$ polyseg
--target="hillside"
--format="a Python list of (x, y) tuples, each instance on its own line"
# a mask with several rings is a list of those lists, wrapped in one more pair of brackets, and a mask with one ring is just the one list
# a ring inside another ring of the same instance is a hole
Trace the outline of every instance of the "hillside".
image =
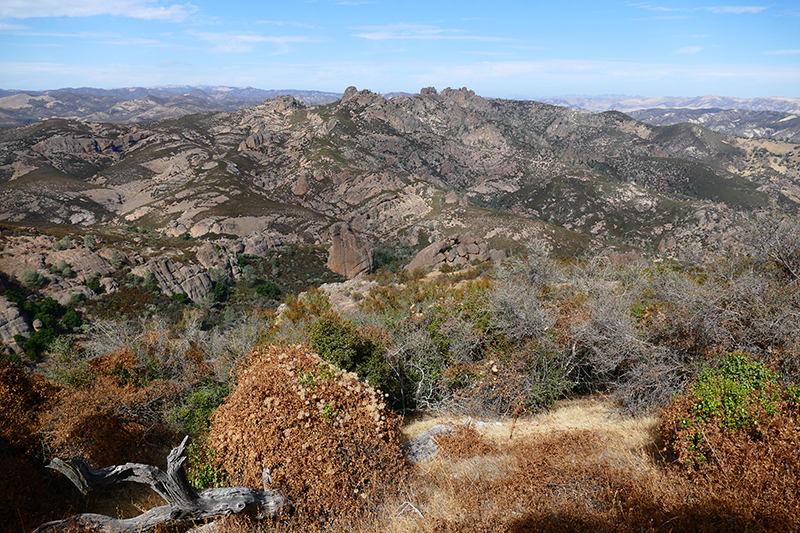
[(741, 109), (726, 110), (716, 109), (647, 109), (628, 112), (629, 116), (652, 125), (670, 125), (682, 123), (690, 123), (697, 124), (717, 132), (748, 138), (768, 138), (795, 143), (800, 142), (800, 118), (798, 114), (772, 111), (739, 110)]
[(388, 100), (374, 93), (349, 88), (340, 101), (312, 107), (286, 96), (235, 112), (212, 112), (131, 125), (52, 120), (0, 132), (0, 219), (28, 224), (135, 225), (174, 236), (186, 234), (196, 238), (241, 237), (254, 232), (271, 231), (289, 242), (328, 243), (331, 224), (342, 221), (374, 245), (385, 241), (413, 247), (470, 228), (503, 249), (544, 234), (564, 250), (578, 251), (594, 239), (674, 253), (705, 250), (735, 234), (737, 221), (749, 211), (796, 210), (800, 200), (798, 181), (800, 153), (793, 144), (733, 138), (693, 125), (649, 126), (617, 112), (590, 115), (540, 103), (484, 99), (467, 90), (424, 91), (413, 97), (399, 96)]
[(616, 110), (625, 112), (648, 109), (709, 109), (713, 108), (724, 109), (735, 109), (753, 111), (769, 111), (789, 113), (795, 113), (800, 112), (800, 98), (767, 97), (747, 99), (743, 98), (712, 96), (684, 97), (646, 97), (624, 96), (592, 97), (579, 97), (568, 97), (543, 99), (544, 102), (567, 107), (572, 107), (591, 112), (598, 112)]

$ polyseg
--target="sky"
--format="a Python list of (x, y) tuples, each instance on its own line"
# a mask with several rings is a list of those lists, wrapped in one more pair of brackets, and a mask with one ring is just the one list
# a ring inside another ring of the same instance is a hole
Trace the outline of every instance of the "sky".
[(633, 95), (638, 96), (669, 96), (800, 97), (800, 1), (780, 0), (763, 3), (663, 1), (647, 2), (456, 0), (298, 0), (294, 1), (204, 0), (1, 0), (0, 5), (0, 89), (41, 90), (68, 87), (120, 88), (137, 86), (198, 85), (315, 90), (341, 93), (350, 85), (376, 92), (418, 92), (421, 87), (466, 87), (485, 97), (530, 99), (563, 96)]

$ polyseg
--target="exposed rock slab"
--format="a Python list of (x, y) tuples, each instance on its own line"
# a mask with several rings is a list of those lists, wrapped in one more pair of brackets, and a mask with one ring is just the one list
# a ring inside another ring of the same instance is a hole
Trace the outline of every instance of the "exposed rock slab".
[(163, 293), (169, 296), (178, 293), (184, 293), (194, 302), (201, 302), (213, 287), (212, 279), (200, 266), (192, 264), (183, 265), (165, 257), (157, 257), (133, 269), (132, 273), (144, 277), (149, 271), (153, 276), (156, 283)]
[(330, 238), (332, 243), (327, 264), (328, 268), (334, 272), (350, 279), (371, 272), (374, 267), (374, 259), (373, 250), (368, 241), (357, 235), (347, 223), (337, 223), (330, 227)]
[(445, 423), (433, 427), (421, 433), (401, 446), (401, 451), (408, 462), (415, 464), (433, 459), (438, 453), (439, 448), (436, 439), (438, 436), (455, 433), (457, 427), (450, 423)]
[(20, 310), (16, 303), (9, 300), (5, 296), (0, 296), (0, 341), (16, 353), (21, 353), (22, 349), (14, 340), (14, 335), (20, 335), (26, 338), (30, 337), (31, 332), (31, 328), (27, 320)]

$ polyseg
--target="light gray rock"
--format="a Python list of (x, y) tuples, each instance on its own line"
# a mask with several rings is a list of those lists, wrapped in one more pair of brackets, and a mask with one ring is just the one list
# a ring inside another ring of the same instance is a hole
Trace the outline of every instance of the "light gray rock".
[(468, 232), (464, 234), (455, 234), (446, 239), (435, 242), (419, 252), (405, 268), (410, 271), (420, 267), (424, 268), (431, 267), (437, 268), (443, 265), (459, 265), (468, 263), (474, 260), (483, 261), (490, 260), (499, 261), (505, 258), (505, 252), (497, 250), (491, 250), (488, 243), (483, 239), (472, 232)]
[(252, 233), (242, 238), (242, 242), (244, 246), (243, 253), (251, 255), (261, 256), (265, 254), (269, 251), (278, 248), (283, 243), (282, 240), (278, 234)]
[[(78, 283), (85, 283), (86, 280), (96, 275), (105, 276), (112, 274), (115, 270), (108, 260), (106, 260), (100, 252), (94, 252), (81, 247), (60, 251), (55, 251), (47, 255), (46, 261), (51, 264), (57, 264), (62, 260), (68, 264), (74, 273), (74, 280)], [(112, 252), (108, 252), (108, 257), (110, 258)]]
[(31, 327), (17, 304), (11, 301), (4, 296), (0, 296), (0, 341), (16, 353), (22, 353), (22, 348), (18, 346), (14, 339), (14, 335), (20, 335), (25, 338), (29, 338), (32, 331)]
[(401, 446), (401, 451), (408, 462), (414, 464), (431, 460), (437, 455), (439, 449), (435, 439), (439, 436), (454, 433), (457, 427), (450, 423), (445, 423), (433, 427), (421, 433)]
[(185, 293), (193, 302), (201, 302), (212, 288), (213, 284), (210, 277), (200, 266), (192, 264), (184, 265), (162, 256), (150, 260), (146, 263), (135, 268), (131, 272), (137, 275), (144, 277), (148, 271), (153, 275), (156, 283), (163, 293), (169, 296), (178, 293)]

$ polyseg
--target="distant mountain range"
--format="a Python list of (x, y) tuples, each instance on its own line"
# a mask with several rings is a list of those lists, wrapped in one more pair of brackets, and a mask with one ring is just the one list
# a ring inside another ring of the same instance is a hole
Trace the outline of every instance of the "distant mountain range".
[(52, 118), (62, 118), (98, 122), (132, 123), (211, 111), (230, 111), (255, 106), (268, 99), (283, 95), (289, 95), (308, 105), (324, 104), (338, 100), (342, 94), (299, 90), (263, 90), (250, 87), (167, 86), (163, 87), (137, 87), (113, 89), (81, 88), (66, 88), (44, 91), (14, 91), (0, 90), (0, 127), (12, 127)]
[(642, 97), (615, 96), (611, 97), (571, 97), (547, 98), (540, 101), (547, 103), (589, 112), (598, 112), (615, 110), (625, 112), (647, 109), (732, 109), (756, 111), (774, 111), (788, 113), (800, 113), (800, 99), (777, 97), (769, 97), (748, 99), (731, 97), (705, 96), (687, 98), (683, 97)]
[[(230, 111), (251, 107), (281, 95), (289, 95), (307, 105), (318, 105), (331, 103), (342, 97), (340, 93), (290, 89), (266, 90), (248, 87), (204, 86), (135, 87), (106, 89), (86, 87), (36, 91), (12, 91), (0, 89), (0, 127), (12, 127), (50, 118), (61, 118), (99, 122), (132, 123), (211, 111)], [(792, 114), (800, 114), (800, 99), (780, 98), (763, 98), (747, 99), (711, 96), (691, 98), (609, 96), (605, 97), (571, 97), (542, 99), (542, 102), (587, 112), (618, 110), (654, 124), (678, 123), (685, 116), (687, 121), (695, 121), (696, 115), (661, 113), (640, 114), (641, 110), (666, 110), (675, 109), (698, 110), (733, 110), (774, 113), (735, 117), (746, 122), (748, 134), (732, 128), (716, 130), (747, 137), (768, 135), (773, 131), (778, 132), (774, 137), (786, 140), (793, 139), (792, 134), (780, 133), (788, 125), (778, 123)], [(381, 95), (388, 99), (398, 96), (413, 96), (409, 93), (393, 92)], [(719, 117), (720, 125), (728, 120), (728, 115)], [(716, 126), (713, 120), (705, 125), (713, 130)]]
[(635, 119), (654, 125), (670, 125), (682, 123), (698, 124), (717, 132), (748, 138), (769, 138), (796, 143), (800, 143), (800, 114), (788, 113), (773, 111), (764, 111), (729, 109), (644, 109), (626, 113)]

